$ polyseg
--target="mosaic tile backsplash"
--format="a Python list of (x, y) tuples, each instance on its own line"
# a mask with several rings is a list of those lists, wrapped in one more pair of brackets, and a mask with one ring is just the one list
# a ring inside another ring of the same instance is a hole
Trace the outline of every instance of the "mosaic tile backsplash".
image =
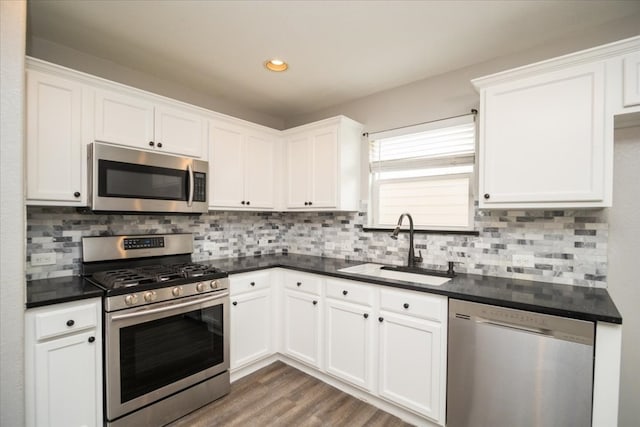
[[(401, 233), (397, 241), (390, 239), (387, 232), (364, 232), (367, 222), (366, 213), (212, 212), (200, 216), (156, 215), (99, 215), (80, 213), (71, 208), (29, 206), (27, 210), (27, 280), (79, 274), (81, 261), (81, 237), (86, 236), (188, 232), (194, 234), (194, 261), (286, 252), (401, 265), (406, 263), (408, 247), (408, 233)], [(475, 228), (480, 236), (429, 234), (415, 234), (416, 251), (421, 250), (426, 268), (445, 268), (448, 261), (455, 261), (458, 272), (585, 286), (606, 287), (608, 226), (603, 211), (486, 211), (476, 209)], [(48, 266), (30, 266), (31, 253), (57, 252), (57, 264)], [(533, 257), (533, 267), (514, 267), (513, 255), (529, 255)]]

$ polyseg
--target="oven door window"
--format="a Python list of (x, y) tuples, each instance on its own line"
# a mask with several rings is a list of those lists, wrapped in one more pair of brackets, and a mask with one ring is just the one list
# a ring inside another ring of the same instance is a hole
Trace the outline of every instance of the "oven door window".
[(126, 327), (120, 329), (121, 404), (167, 385), (222, 363), (224, 358), (223, 339), (223, 305), (217, 305), (205, 308)]
[(188, 197), (189, 174), (186, 170), (173, 169), (104, 160), (99, 160), (98, 165), (98, 196), (103, 197), (111, 197), (167, 200), (186, 201)]

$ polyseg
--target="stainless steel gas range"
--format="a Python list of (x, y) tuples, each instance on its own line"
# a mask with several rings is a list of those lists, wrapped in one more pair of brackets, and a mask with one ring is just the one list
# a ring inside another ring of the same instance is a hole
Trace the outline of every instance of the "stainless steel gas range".
[(229, 311), (228, 274), (210, 266), (192, 263), (193, 239), (192, 234), (169, 234), (163, 235), (89, 237), (83, 239), (83, 276), (105, 290), (104, 307), (105, 416), (107, 426), (157, 426), (164, 425), (228, 393), (230, 388), (229, 375)]

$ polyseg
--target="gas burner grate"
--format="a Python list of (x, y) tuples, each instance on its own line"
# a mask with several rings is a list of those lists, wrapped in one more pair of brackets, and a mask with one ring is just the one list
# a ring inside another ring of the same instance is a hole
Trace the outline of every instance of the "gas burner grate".
[(135, 270), (131, 269), (122, 269), (118, 270), (114, 270), (96, 273), (92, 276), (97, 282), (106, 286), (109, 288), (120, 288), (137, 286), (143, 284), (153, 283), (155, 280), (151, 277), (139, 273)]
[(222, 271), (217, 268), (199, 264), (189, 263), (185, 263), (183, 264), (177, 264), (173, 266), (175, 269), (180, 271), (186, 277), (199, 277), (206, 274), (219, 273)]

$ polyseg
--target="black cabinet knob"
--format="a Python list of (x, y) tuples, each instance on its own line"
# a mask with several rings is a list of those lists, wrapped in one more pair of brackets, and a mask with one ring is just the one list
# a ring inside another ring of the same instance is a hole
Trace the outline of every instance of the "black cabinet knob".
[(81, 195), (81, 193), (76, 191), (75, 193), (74, 191), (74, 197), (79, 198)]
[(236, 301), (232, 302), (233, 305), (235, 306), (239, 303)]
[(162, 148), (163, 144), (161, 143), (157, 143), (157, 147), (160, 148)]
[(364, 313), (363, 316), (366, 320), (369, 316), (369, 314), (368, 313)]
[(348, 293), (348, 291), (347, 290), (343, 290), (342, 294), (346, 296)]
[(309, 203), (308, 202), (304, 202), (304, 205), (307, 206), (308, 206)]
[(296, 284), (299, 288), (300, 287), (302, 283), (301, 282), (297, 282)]
[(489, 193), (485, 193), (483, 197), (486, 199), (489, 199), (490, 198), (490, 194)]
[(409, 308), (409, 304), (408, 303), (404, 303), (403, 306), (406, 310), (407, 309)]
[(383, 322), (384, 318), (383, 320), (383, 317), (379, 317), (378, 320), (379, 322)]
[(246, 205), (250, 205), (250, 201), (248, 201), (247, 200)]
[(153, 141), (149, 141), (148, 145), (153, 147), (155, 144)]
[(91, 343), (93, 343), (95, 341), (95, 337), (92, 336), (88, 338), (88, 342)]
[(314, 300), (313, 303), (313, 305), (317, 305), (318, 301), (316, 300)]
[(252, 287), (255, 286), (255, 282), (250, 282), (250, 284)]
[(312, 204), (311, 200), (310, 202), (309, 200), (308, 205), (311, 206)]
[(243, 200), (242, 202), (241, 200), (241, 204), (244, 205), (247, 203)]
[(68, 320), (66, 323), (67, 326), (70, 327), (74, 325), (75, 324), (74, 320)]

